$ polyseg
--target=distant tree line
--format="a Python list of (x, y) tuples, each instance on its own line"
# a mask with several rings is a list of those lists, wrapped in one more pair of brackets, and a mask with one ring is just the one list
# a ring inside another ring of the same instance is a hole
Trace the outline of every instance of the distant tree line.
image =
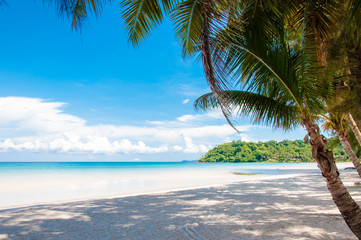
[[(291, 140), (286, 140), (279, 142), (273, 140), (266, 142), (254, 142), (234, 141), (217, 146), (206, 153), (198, 162), (310, 162), (314, 161), (311, 155), (310, 145), (300, 140), (290, 141)], [(339, 162), (348, 161), (348, 156), (340, 144), (333, 147), (334, 159)]]

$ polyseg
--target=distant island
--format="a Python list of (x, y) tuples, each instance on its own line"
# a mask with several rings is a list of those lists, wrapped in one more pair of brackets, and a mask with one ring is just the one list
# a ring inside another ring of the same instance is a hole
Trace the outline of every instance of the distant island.
[[(234, 141), (217, 146), (206, 153), (202, 158), (197, 161), (201, 162), (313, 162), (310, 147), (309, 145), (300, 140), (290, 141), (291, 140), (286, 140), (279, 142), (273, 140), (266, 142), (254, 142)], [(341, 145), (338, 145), (332, 149), (334, 155), (334, 159), (338, 162), (348, 161), (348, 157)]]

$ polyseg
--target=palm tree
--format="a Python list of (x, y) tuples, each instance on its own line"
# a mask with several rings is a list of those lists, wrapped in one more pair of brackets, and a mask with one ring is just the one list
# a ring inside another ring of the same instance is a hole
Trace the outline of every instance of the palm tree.
[(351, 90), (354, 92), (358, 110), (358, 115), (361, 115), (361, 50), (361, 36), (360, 32), (361, 26), (361, 4), (359, 0), (350, 0), (348, 1), (339, 1), (344, 3), (341, 8), (344, 10), (337, 23), (340, 27), (339, 33), (339, 37), (343, 39), (343, 45), (340, 47), (345, 51), (347, 59), (347, 70), (350, 77), (349, 84), (350, 82)]
[(348, 122), (352, 130), (355, 135), (356, 138), (359, 145), (361, 146), (361, 132), (356, 123), (356, 122), (353, 117), (351, 113), (347, 113), (346, 116)]
[(349, 113), (345, 115), (344, 113), (330, 111), (327, 118), (325, 119), (326, 121), (323, 125), (326, 130), (334, 130), (336, 133), (342, 146), (346, 152), (356, 169), (359, 176), (361, 177), (361, 166), (360, 161), (356, 155), (348, 139), (349, 137), (346, 130), (347, 130), (346, 121), (347, 116)]
[(356, 112), (359, 107), (357, 104), (358, 100), (357, 93), (349, 86), (353, 84), (354, 86), (347, 55), (347, 43), (349, 40), (344, 39), (345, 26), (341, 30), (334, 33), (329, 37), (327, 43), (328, 53), (324, 60), (326, 67), (325, 75), (326, 77), (324, 82), (330, 82), (333, 86), (330, 90), (335, 93), (332, 96), (328, 95), (322, 96), (327, 105), (329, 116), (326, 120), (325, 126), (329, 129), (333, 129), (338, 135), (340, 142), (352, 161), (360, 177), (361, 177), (361, 166), (360, 162), (352, 148), (350, 143), (348, 140), (347, 127), (352, 130), (353, 134), (357, 140), (360, 147), (361, 145), (361, 133), (352, 115)]
[[(342, 183), (331, 152), (325, 148), (325, 139), (320, 133), (316, 120), (325, 110), (317, 97), (320, 72), (316, 69), (323, 64), (317, 61), (324, 61), (325, 41), (335, 25), (333, 16), (340, 14), (339, 7), (345, 1), (327, 0), (303, 1), (277, 0), (273, 1), (259, 0), (255, 1), (247, 0), (240, 1), (226, 0), (125, 0), (121, 2), (123, 14), (130, 40), (137, 46), (163, 19), (166, 14), (170, 15), (175, 28), (175, 32), (181, 42), (185, 56), (201, 53), (205, 75), (213, 93), (204, 98), (221, 108), (230, 123), (233, 106), (238, 106), (237, 111), (242, 114), (249, 113), (254, 115), (256, 121), (286, 128), (301, 124), (305, 127), (308, 133), (305, 140), (310, 142), (313, 156), (327, 182), (328, 187), (347, 224), (357, 237), (361, 239), (361, 209), (351, 197)], [(59, 11), (71, 17), (75, 29), (86, 18), (88, 9), (98, 14), (101, 4), (108, 1), (94, 0), (53, 0), (59, 5)], [(361, 59), (356, 58), (361, 55), (360, 41), (350, 41), (348, 49), (348, 57), (358, 96), (361, 100)], [(358, 21), (361, 14), (359, 0), (349, 0), (350, 21), (348, 25), (353, 27), (346, 32), (354, 39), (358, 39)], [(293, 32), (284, 30), (294, 27), (300, 29), (301, 41), (294, 41), (295, 47), (291, 49), (289, 34)], [(246, 91), (230, 91), (233, 81), (246, 88)], [(301, 51), (296, 51), (298, 45)]]
[(332, 153), (325, 148), (325, 137), (321, 135), (317, 119), (328, 112), (319, 96), (326, 95), (324, 84), (319, 82), (323, 77), (322, 66), (318, 62), (321, 50), (314, 40), (315, 34), (306, 35), (307, 31), (303, 30), (303, 45), (299, 50), (290, 46), (289, 36), (285, 30), (286, 18), (282, 18), (283, 15), (277, 15), (267, 9), (253, 7), (243, 10), (242, 14), (246, 15), (250, 13), (263, 18), (247, 17), (247, 21), (240, 22), (237, 27), (229, 26), (224, 30), (219, 32), (212, 40), (213, 48), (212, 59), (216, 66), (217, 71), (225, 72), (233, 81), (232, 90), (226, 89), (217, 93), (212, 93), (202, 96), (195, 102), (195, 106), (202, 109), (221, 108), (231, 124), (235, 116), (244, 115), (251, 116), (255, 122), (287, 129), (299, 124), (305, 127), (307, 131), (305, 142), (311, 142), (312, 155), (326, 180), (328, 188), (345, 221), (356, 236), (361, 240), (361, 209), (348, 192), (339, 177), (339, 173), (335, 164)]
[[(340, 142), (356, 169), (359, 176), (361, 177), (361, 166), (360, 161), (356, 155), (348, 139), (349, 138), (347, 131), (351, 128), (356, 138), (356, 132), (359, 131), (357, 126), (352, 126), (352, 124), (353, 118), (350, 112), (353, 108), (345, 106), (345, 102), (349, 102), (350, 96), (350, 90), (346, 83), (344, 82), (346, 78), (343, 75), (342, 62), (342, 57), (336, 55), (338, 55), (334, 53), (324, 59), (328, 62), (324, 66), (325, 70), (322, 73), (322, 78), (320, 83), (322, 91), (318, 93), (322, 101), (327, 112), (327, 115), (323, 114), (321, 115), (324, 121), (323, 126), (325, 130), (331, 130), (336, 132)], [(334, 46), (330, 45), (331, 51)], [(353, 125), (357, 125), (354, 121)]]

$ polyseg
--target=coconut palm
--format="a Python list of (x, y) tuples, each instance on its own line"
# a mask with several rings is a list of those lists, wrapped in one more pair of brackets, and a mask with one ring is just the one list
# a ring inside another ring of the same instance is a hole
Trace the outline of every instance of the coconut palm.
[(353, 132), (354, 133), (359, 145), (361, 146), (361, 132), (356, 123), (356, 122), (353, 117), (351, 113), (347, 113), (346, 116), (348, 122)]
[[(304, 140), (311, 143), (312, 155), (326, 180), (328, 188), (345, 221), (357, 237), (361, 239), (361, 209), (350, 195), (340, 179), (338, 171), (333, 158), (332, 152), (328, 151), (325, 146), (325, 137), (321, 135), (317, 122), (320, 116), (327, 114), (327, 109), (319, 96), (325, 96), (330, 88), (321, 82), (323, 76), (322, 65), (318, 64), (319, 54), (319, 48), (312, 41), (314, 34), (303, 40), (303, 46), (298, 50), (290, 46), (290, 40), (285, 30), (286, 19), (266, 9), (250, 9), (253, 13), (257, 12), (257, 16), (264, 16), (260, 18), (251, 18), (247, 17), (247, 21), (240, 22), (237, 27), (230, 26), (216, 35), (212, 41), (213, 46), (212, 59), (218, 71), (226, 70), (233, 82), (232, 89), (204, 95), (195, 102), (195, 107), (203, 109), (220, 108), (232, 124), (234, 120), (234, 115), (239, 116), (245, 115), (253, 118), (255, 123), (261, 123), (284, 129), (288, 129), (300, 124), (306, 128), (307, 134)], [(248, 14), (247, 9), (241, 14)], [(307, 32), (303, 32), (304, 38)]]
[(359, 119), (360, 117), (360, 87), (358, 83), (359, 81), (357, 77), (357, 66), (361, 66), (361, 64), (357, 65), (357, 61), (361, 61), (361, 60), (354, 56), (358, 49), (357, 45), (360, 45), (360, 38), (358, 29), (361, 27), (359, 19), (361, 19), (360, 11), (360, 1), (350, 1), (348, 6), (341, 5), (340, 4), (340, 9), (344, 9), (344, 13), (348, 7), (350, 14), (339, 15), (337, 19), (338, 25), (339, 27), (333, 33), (329, 35), (327, 43), (327, 55), (326, 60), (328, 68), (333, 68), (332, 71), (339, 82), (337, 91), (342, 92), (342, 97), (334, 110), (340, 112), (344, 112), (348, 123), (352, 130), (360, 146), (361, 146), (361, 133), (355, 121), (354, 116)]
[(344, 34), (345, 28), (341, 28), (340, 30), (332, 34), (328, 39), (327, 43), (328, 53), (325, 59), (326, 70), (324, 75), (328, 77), (324, 80), (331, 80), (332, 85), (334, 85), (333, 90), (334, 94), (332, 96), (328, 95), (322, 96), (327, 105), (329, 116), (324, 125), (328, 130), (332, 129), (336, 132), (340, 142), (353, 163), (360, 177), (361, 177), (361, 166), (360, 162), (351, 146), (350, 142), (348, 142), (349, 134), (347, 134), (347, 129), (351, 129), (358, 142), (358, 145), (361, 146), (361, 133), (352, 115), (357, 113), (359, 107), (357, 103), (357, 92), (349, 86), (354, 85), (347, 56), (347, 42), (349, 40), (344, 39)]
[[(203, 63), (205, 75), (213, 93), (209, 97), (210, 101), (218, 104), (231, 124), (231, 106), (239, 106), (238, 113), (252, 113), (256, 122), (262, 122), (286, 128), (301, 124), (306, 127), (307, 135), (312, 147), (312, 154), (326, 179), (330, 191), (345, 220), (357, 237), (361, 238), (361, 209), (353, 200), (340, 180), (336, 165), (333, 160), (332, 153), (325, 148), (325, 139), (320, 133), (319, 128), (316, 121), (319, 115), (326, 112), (317, 96), (319, 79), (319, 74), (317, 60), (323, 60), (324, 50), (324, 43), (328, 34), (333, 28), (335, 24), (333, 17), (337, 13), (338, 1), (319, 0), (315, 1), (239, 1), (195, 0), (175, 1), (167, 0), (122, 0), (123, 16), (130, 41), (137, 46), (163, 19), (166, 14), (170, 15), (175, 28), (175, 32), (183, 48), (183, 53), (186, 57), (200, 52)], [(285, 26), (299, 30), (302, 37), (299, 43), (300, 51), (293, 50), (288, 42), (291, 31), (285, 33)], [(241, 92), (227, 91), (232, 85), (234, 79), (237, 85), (243, 84), (246, 90)], [(246, 106), (245, 99), (254, 103)], [(248, 24), (241, 24), (243, 20)], [(240, 102), (233, 102), (236, 98)]]
[[(231, 114), (234, 106), (238, 106), (237, 113), (252, 113), (256, 121), (286, 128), (301, 124), (305, 127), (308, 133), (306, 140), (310, 142), (313, 156), (327, 181), (328, 187), (347, 224), (357, 237), (361, 239), (361, 209), (353, 200), (340, 180), (336, 165), (333, 160), (332, 153), (325, 148), (325, 141), (316, 122), (319, 115), (325, 112), (318, 97), (320, 72), (316, 70), (323, 64), (316, 61), (324, 61), (325, 48), (324, 44), (335, 25), (334, 17), (341, 14), (339, 5), (348, 4), (348, 9), (352, 12), (348, 26), (353, 26), (347, 32), (356, 39), (360, 5), (358, 0), (340, 1), (319, 0), (311, 1), (301, 1), (279, 0), (271, 1), (259, 0), (255, 1), (247, 0), (240, 1), (226, 0), (122, 0), (121, 4), (123, 9), (123, 15), (130, 40), (136, 46), (161, 22), (166, 14), (170, 15), (175, 28), (175, 32), (183, 47), (183, 53), (186, 57), (200, 52), (206, 78), (213, 92), (203, 102), (213, 103), (222, 109), (228, 120), (232, 123)], [(97, 4), (106, 1), (76, 0), (53, 0), (59, 4), (59, 11), (66, 14), (73, 19), (73, 26), (78, 26), (87, 16), (87, 9), (93, 9), (97, 15)], [(352, 66), (351, 72), (355, 77), (355, 86), (361, 86), (361, 60), (357, 59), (361, 52), (359, 42), (353, 40), (349, 45), (348, 57)], [(293, 33), (301, 35), (301, 40), (292, 42), (301, 52), (292, 47), (288, 41)], [(234, 84), (243, 86), (247, 91), (229, 91)], [(293, 32), (285, 31), (285, 27), (297, 29)], [(359, 96), (361, 100), (361, 90)]]
[(349, 137), (347, 133), (347, 127), (346, 123), (349, 122), (346, 120), (348, 114), (340, 113), (341, 112), (330, 111), (323, 126), (326, 130), (331, 130), (335, 131), (337, 135), (342, 146), (346, 152), (349, 157), (349, 158), (355, 167), (359, 176), (361, 177), (361, 166), (359, 158), (356, 155), (349, 140), (348, 141)]
[(350, 84), (352, 91), (354, 91), (356, 98), (355, 97), (358, 107), (358, 115), (361, 115), (361, 57), (361, 36), (360, 32), (361, 26), (361, 5), (360, 1), (356, 0), (350, 0), (348, 5), (347, 11), (343, 18), (340, 18), (339, 24), (342, 28), (340, 34), (344, 39), (344, 43), (342, 47), (346, 51), (348, 69), (350, 76)]
[(334, 44), (328, 44), (329, 49), (332, 53), (327, 55), (324, 59), (328, 62), (324, 65), (325, 71), (322, 71), (322, 79), (320, 83), (324, 91), (319, 92), (319, 96), (323, 101), (323, 103), (328, 114), (327, 115), (321, 114), (324, 121), (323, 126), (325, 130), (330, 130), (337, 134), (340, 142), (356, 169), (359, 176), (361, 177), (361, 166), (360, 161), (356, 155), (349, 141), (349, 134), (347, 133), (351, 129), (355, 137), (359, 130), (355, 123), (351, 114), (353, 104), (345, 106), (345, 103), (350, 101), (352, 95), (348, 86), (344, 81), (348, 79), (344, 75), (343, 58), (340, 54), (336, 54), (333, 48), (335, 48)]
[(349, 137), (347, 133), (347, 128), (351, 130), (360, 146), (361, 140), (361, 134), (359, 129), (350, 112), (344, 109), (340, 109), (338, 105), (342, 102), (343, 98), (346, 94), (350, 94), (348, 89), (340, 85), (335, 92), (334, 98), (326, 98), (325, 101), (326, 102), (329, 114), (328, 119), (326, 119), (326, 126), (328, 123), (336, 133), (342, 145), (349, 157), (357, 171), (358, 174), (361, 178), (361, 166), (360, 161), (356, 155), (349, 141)]

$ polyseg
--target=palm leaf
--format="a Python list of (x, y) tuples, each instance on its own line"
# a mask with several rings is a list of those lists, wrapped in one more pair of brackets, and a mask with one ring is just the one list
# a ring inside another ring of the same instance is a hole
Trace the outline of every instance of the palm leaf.
[[(305, 118), (315, 118), (316, 115), (325, 111), (325, 105), (322, 100), (318, 95), (321, 90), (324, 91), (324, 84), (319, 84), (323, 69), (317, 62), (316, 52), (309, 49), (301, 49), (302, 51), (291, 48), (287, 33), (285, 28), (287, 14), (281, 11), (270, 10), (266, 8), (249, 5), (240, 15), (238, 19), (215, 35), (212, 42), (213, 48), (212, 59), (217, 72), (221, 72), (223, 76), (227, 76), (233, 87), (228, 89), (235, 89), (239, 88), (245, 91), (269, 97), (273, 99), (283, 99), (285, 104), (290, 104), (302, 111)], [(228, 106), (221, 104), (222, 100), (219, 96), (220, 107), (224, 112)]]
[(361, 13), (361, 2), (358, 0), (349, 0), (349, 3), (348, 8), (351, 14), (351, 17), (354, 17), (359, 18), (361, 16), (360, 11)]
[(121, 3), (122, 12), (122, 16), (125, 22), (126, 26), (126, 30), (128, 33), (128, 38), (135, 47), (150, 34), (151, 30), (157, 26), (163, 19), (163, 13), (161, 7), (158, 0), (126, 0)]
[(178, 4), (179, 0), (123, 0), (121, 4), (122, 12), (122, 17), (124, 20), (128, 34), (128, 39), (134, 46), (138, 46), (141, 41), (145, 39), (156, 26), (162, 21), (164, 17), (164, 13), (169, 14)]
[(221, 11), (227, 9), (228, 4), (223, 2), (220, 3), (215, 0), (185, 0), (172, 12), (171, 17), (173, 23), (175, 27), (175, 33), (182, 45), (183, 51), (183, 55), (186, 57), (192, 56), (197, 52), (199, 52), (203, 62), (204, 73), (212, 91), (216, 94), (222, 89), (227, 88), (227, 82), (220, 72), (215, 71), (214, 62), (212, 58), (213, 47), (212, 44), (212, 36), (216, 30), (223, 26), (222, 20), (225, 20), (222, 17), (225, 13)]
[[(232, 114), (234, 114), (238, 117), (245, 116), (250, 116), (254, 121), (254, 123), (266, 125), (276, 128), (281, 128), (285, 130), (292, 128), (300, 123), (300, 112), (297, 106), (290, 104), (287, 100), (280, 98), (275, 98), (268, 96), (250, 92), (233, 90), (224, 92), (224, 95), (227, 99), (228, 108), (232, 110)], [(197, 99), (194, 104), (194, 108), (204, 110), (219, 109), (221, 105), (215, 94), (211, 93), (202, 96)], [(231, 122), (233, 122), (234, 116), (226, 115), (226, 117)]]
[(179, 4), (180, 0), (161, 0), (161, 1), (163, 8), (167, 14), (171, 13), (175, 7)]
[(360, 47), (361, 43), (361, 1), (357, 0), (350, 0), (348, 6), (347, 12), (348, 20), (347, 25), (347, 29), (350, 34), (350, 36), (354, 37)]
[(339, 1), (321, 0), (316, 0), (312, 1), (299, 1), (295, 14), (291, 15), (289, 21), (293, 26), (297, 28), (301, 28), (303, 32), (303, 38), (304, 48), (314, 48), (310, 51), (316, 50), (317, 55), (317, 59), (321, 61), (325, 61), (326, 46), (326, 42), (329, 38), (329, 37), (337, 28), (336, 24), (341, 12), (342, 7)]
[[(221, 32), (216, 36), (214, 42), (216, 55), (221, 57), (221, 61), (217, 60), (218, 70), (222, 71), (228, 65), (233, 79), (240, 79), (235, 84), (250, 87), (249, 91), (254, 91), (258, 92), (262, 89), (267, 89), (267, 85), (272, 85), (276, 82), (280, 85), (279, 89), (280, 93), (288, 95), (295, 101), (300, 108), (302, 108), (301, 97), (299, 93), (299, 89), (298, 80), (295, 74), (299, 56), (294, 52), (290, 52), (287, 46), (287, 43), (275, 44), (269, 40), (281, 39), (282, 36), (276, 36), (282, 32), (274, 28), (272, 21), (267, 23), (267, 19), (252, 18), (248, 18), (248, 22), (244, 23), (242, 28), (228, 28)], [(267, 33), (263, 32), (265, 28), (269, 29)]]
[(93, 12), (97, 16), (99, 15), (103, 7), (103, 4), (110, 2), (110, 0), (43, 0), (44, 4), (46, 2), (50, 3), (54, 2), (60, 15), (65, 15), (71, 19), (72, 23), (72, 27), (76, 30), (82, 27), (84, 22), (86, 19), (89, 13)]
[(178, 5), (171, 14), (171, 18), (172, 22), (175, 27), (175, 34), (181, 43), (184, 56), (190, 56), (194, 54), (196, 50), (199, 50), (199, 46), (201, 41), (201, 37), (203, 30), (204, 20), (202, 14), (203, 2), (198, 0), (186, 0)]

